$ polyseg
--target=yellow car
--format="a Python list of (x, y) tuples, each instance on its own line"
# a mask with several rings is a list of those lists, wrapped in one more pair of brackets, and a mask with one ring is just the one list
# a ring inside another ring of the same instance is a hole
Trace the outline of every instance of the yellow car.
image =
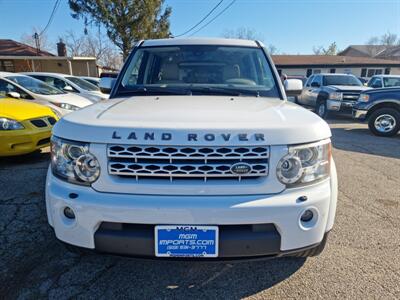
[(0, 157), (5, 156), (12, 156), (30, 153), (40, 149), (49, 145), (52, 127), (58, 119), (54, 112), (48, 107), (22, 100), (7, 98), (0, 98)]

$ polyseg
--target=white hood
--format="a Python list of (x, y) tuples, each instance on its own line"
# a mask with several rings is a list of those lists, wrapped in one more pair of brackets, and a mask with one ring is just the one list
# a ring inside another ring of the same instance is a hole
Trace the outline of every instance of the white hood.
[[(188, 134), (195, 134), (198, 138), (196, 145), (220, 145), (263, 144), (273, 145), (307, 143), (331, 137), (331, 133), (328, 124), (313, 113), (297, 105), (277, 99), (248, 97), (204, 96), (144, 96), (140, 97), (119, 98), (101, 102), (66, 116), (57, 123), (53, 130), (54, 135), (68, 139), (82, 141), (103, 143), (177, 145), (193, 145), (193, 141), (188, 140)], [(166, 132), (170, 138), (165, 140), (161, 138)], [(256, 139), (260, 134), (264, 136), (266, 140)], [(203, 137), (208, 134), (209, 141)], [(146, 139), (144, 133), (150, 133)]]
[(59, 103), (66, 103), (72, 105), (77, 106), (81, 108), (93, 104), (93, 102), (81, 96), (70, 93), (65, 93), (67, 94), (49, 95), (43, 95), (35, 94), (36, 98), (41, 100), (45, 100), (50, 102)]

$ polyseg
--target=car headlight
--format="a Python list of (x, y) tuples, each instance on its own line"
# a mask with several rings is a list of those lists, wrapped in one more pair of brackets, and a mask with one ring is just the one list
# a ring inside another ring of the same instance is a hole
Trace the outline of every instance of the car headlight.
[(359, 102), (368, 102), (369, 100), (369, 95), (367, 94), (360, 94), (359, 98), (358, 99)]
[(80, 109), (79, 107), (71, 104), (65, 103), (58, 103), (52, 102), (52, 104), (61, 108), (67, 110), (75, 111)]
[(0, 116), (0, 130), (17, 130), (24, 129), (24, 126), (20, 123), (18, 121), (6, 118), (1, 118)]
[(305, 145), (289, 146), (289, 153), (280, 159), (278, 163), (276, 173), (279, 181), (289, 187), (293, 187), (306, 184), (310, 184), (316, 181), (324, 179), (328, 177), (330, 173), (331, 145), (330, 140), (324, 140), (319, 142)]
[(334, 100), (342, 100), (343, 96), (343, 94), (339, 92), (333, 92), (329, 93), (329, 99)]
[(98, 179), (100, 172), (100, 166), (96, 157), (89, 152), (89, 144), (61, 139), (53, 136), (51, 140), (51, 165), (53, 174), (58, 177), (72, 183), (85, 185), (89, 185)]

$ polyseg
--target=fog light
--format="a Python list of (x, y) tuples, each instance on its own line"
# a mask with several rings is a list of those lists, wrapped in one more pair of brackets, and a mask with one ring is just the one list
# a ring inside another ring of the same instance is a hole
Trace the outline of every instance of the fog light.
[(311, 210), (307, 210), (302, 214), (301, 219), (301, 221), (304, 222), (308, 222), (312, 220), (314, 216), (313, 212)]
[(63, 212), (64, 212), (65, 217), (69, 219), (75, 219), (75, 214), (73, 210), (69, 207), (65, 207)]

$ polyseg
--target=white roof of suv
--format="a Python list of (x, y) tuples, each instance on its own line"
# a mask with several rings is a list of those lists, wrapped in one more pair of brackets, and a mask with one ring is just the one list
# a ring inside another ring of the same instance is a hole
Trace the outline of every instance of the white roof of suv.
[(218, 45), (235, 46), (239, 46), (258, 47), (257, 41), (250, 40), (234, 39), (212, 38), (170, 38), (168, 39), (163, 39), (145, 40), (141, 46), (145, 47), (150, 46), (157, 46), (192, 45)]

